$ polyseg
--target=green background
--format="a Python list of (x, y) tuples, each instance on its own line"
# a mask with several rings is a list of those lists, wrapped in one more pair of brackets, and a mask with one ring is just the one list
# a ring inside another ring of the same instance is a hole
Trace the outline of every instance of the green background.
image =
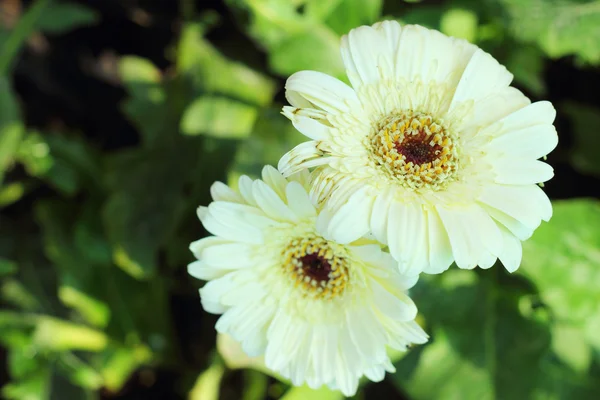
[(0, 322), (2, 397), (9, 399), (244, 399), (341, 399), (339, 392), (293, 388), (269, 375), (253, 360), (246, 359), (222, 337), (216, 350), (215, 316), (202, 312), (196, 290), (203, 284), (186, 275), (186, 264), (193, 260), (187, 245), (206, 234), (195, 217), (196, 206), (210, 202), (208, 187), (215, 179), (234, 183), (241, 174), (257, 175), (264, 164), (276, 164), (280, 156), (303, 138), (280, 113), (285, 78), (299, 69), (317, 69), (345, 80), (338, 38), (353, 27), (386, 19), (421, 24), (470, 41), (490, 52), (515, 75), (514, 84), (534, 100), (550, 99), (558, 110), (559, 147), (548, 158), (557, 175), (544, 187), (554, 202), (554, 217), (525, 242), (522, 267), (511, 276), (499, 265), (490, 270), (465, 271), (454, 268), (439, 276), (424, 276), (411, 293), (420, 308), (419, 322), (432, 335), (429, 343), (393, 357), (398, 371), (379, 384), (365, 382), (355, 399), (597, 399), (600, 393), (600, 108), (600, 1), (572, 0), (395, 1), (371, 0), (147, 0), (32, 1), (6, 0), (0, 3)]

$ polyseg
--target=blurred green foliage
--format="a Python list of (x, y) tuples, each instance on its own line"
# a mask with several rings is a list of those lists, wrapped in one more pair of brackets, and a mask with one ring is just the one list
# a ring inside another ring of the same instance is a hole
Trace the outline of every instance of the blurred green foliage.
[[(205, 348), (201, 367), (185, 367), (186, 342), (180, 342), (170, 303), (173, 293), (198, 283), (181, 277), (192, 257), (186, 246), (202, 234), (194, 209), (210, 200), (208, 186), (217, 179), (234, 183), (241, 174), (257, 175), (264, 164), (276, 164), (281, 155), (303, 139), (279, 113), (281, 106), (275, 99), (282, 90), (283, 78), (301, 69), (316, 69), (346, 80), (338, 48), (340, 35), (359, 25), (393, 18), (408, 23), (419, 23), (471, 41), (491, 52), (514, 73), (516, 84), (536, 99), (549, 92), (544, 70), (551, 60), (568, 55), (578, 67), (600, 64), (600, 1), (566, 0), (405, 1), (361, 0), (224, 0), (231, 18), (254, 46), (233, 57), (206, 38), (214, 27), (224, 23), (217, 11), (195, 11), (192, 2), (182, 1), (178, 38), (167, 49), (171, 65), (162, 70), (145, 58), (124, 55), (118, 59), (118, 79), (128, 96), (119, 106), (139, 133), (139, 144), (106, 152), (84, 133), (53, 127), (33, 130), (25, 121), (13, 84), (12, 70), (26, 41), (33, 35), (60, 35), (101, 21), (101, 14), (78, 3), (38, 0), (33, 2), (13, 27), (0, 31), (0, 300), (0, 342), (8, 349), (7, 365), (10, 382), (1, 389), (4, 399), (96, 399), (101, 388), (107, 393), (119, 393), (135, 371), (145, 368), (180, 370), (180, 396), (203, 400), (220, 398), (223, 382), (234, 369), (245, 368), (243, 384), (235, 393), (223, 392), (224, 398), (340, 399), (339, 392), (288, 387), (287, 383), (275, 383), (256, 362), (235, 362), (226, 346), (213, 353)], [(413, 291), (431, 342), (397, 357), (397, 373), (386, 378), (395, 394), (413, 399), (596, 399), (600, 390), (600, 204), (594, 198), (555, 201), (555, 216), (525, 243), (522, 268), (511, 276), (498, 266), (488, 271), (453, 270), (440, 276), (425, 276)], [(559, 149), (556, 160), (595, 178), (600, 174), (600, 103), (586, 104), (570, 101), (556, 105), (573, 131), (572, 146)], [(215, 343), (211, 320), (206, 320), (205, 337), (197, 337), (198, 345)], [(184, 309), (186, 320), (206, 318)], [(355, 397), (366, 398), (370, 386)]]

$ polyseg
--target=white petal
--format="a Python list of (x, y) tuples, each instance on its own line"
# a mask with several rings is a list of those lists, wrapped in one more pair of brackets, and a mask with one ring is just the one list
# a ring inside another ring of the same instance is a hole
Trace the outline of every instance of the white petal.
[(501, 224), (505, 227), (515, 236), (521, 240), (526, 240), (531, 237), (533, 233), (533, 229), (526, 226), (517, 220), (497, 209), (486, 205), (485, 204), (481, 204), (485, 211), (495, 220)]
[[(395, 50), (392, 43), (386, 43), (386, 38), (383, 31), (379, 31), (369, 26), (361, 26), (350, 31), (348, 35), (342, 37), (341, 52), (347, 72), (353, 86), (357, 88), (361, 86), (375, 83), (392, 75), (393, 71), (393, 51)], [(393, 39), (398, 40), (400, 31), (399, 24), (395, 23), (398, 28)]]
[(522, 246), (521, 241), (512, 234), (502, 227), (501, 230), (504, 242), (504, 249), (499, 258), (508, 272), (513, 272), (517, 270), (521, 262), (522, 256)]
[(246, 175), (242, 175), (238, 181), (238, 186), (240, 193), (244, 199), (247, 204), (251, 205), (256, 206), (257, 204), (254, 198), (252, 188), (253, 180)]
[(412, 275), (420, 273), (427, 265), (427, 252), (428, 247), (426, 241), (426, 223), (422, 206), (416, 203), (404, 203), (394, 202), (390, 208), (390, 219), (388, 223), (388, 244), (391, 254), (399, 263), (400, 271), (405, 274)]
[(499, 155), (513, 158), (536, 159), (543, 157), (552, 151), (558, 145), (558, 136), (556, 132), (556, 128), (552, 125), (546, 124), (540, 124), (519, 129), (513, 130), (503, 129), (503, 133), (493, 139), (487, 146), (487, 152), (493, 155)]
[[(311, 139), (316, 140), (324, 140), (329, 139), (330, 135), (329, 131), (330, 127), (324, 124), (320, 121), (307, 116), (303, 115), (303, 109), (284, 107), (284, 115), (290, 119), (294, 127), (300, 132)], [(311, 108), (306, 111), (312, 110)]]
[(189, 264), (187, 268), (188, 274), (198, 279), (206, 280), (210, 280), (219, 278), (225, 275), (229, 271), (225, 270), (221, 270), (211, 267), (207, 265), (201, 261), (196, 261)]
[(207, 247), (214, 245), (232, 243), (225, 239), (213, 236), (209, 236), (196, 241), (192, 242), (189, 247), (190, 249), (196, 257), (196, 258), (200, 258), (201, 252)]
[(201, 261), (210, 266), (215, 268), (234, 269), (244, 268), (253, 265), (252, 256), (252, 246), (242, 243), (228, 243), (224, 244), (219, 244), (206, 247), (202, 252), (200, 256)]
[(530, 100), (517, 89), (512, 87), (506, 87), (496, 94), (481, 100), (473, 104), (473, 115), (466, 120), (462, 128), (464, 130), (472, 128), (484, 128), (514, 112), (525, 107), (530, 104)]
[[(237, 241), (247, 243), (254, 243), (259, 244), (263, 242), (263, 235), (261, 230), (234, 215), (236, 213), (215, 213), (209, 212), (203, 219), (203, 226), (212, 234), (233, 241)], [(212, 203), (209, 208), (213, 207), (217, 203)], [(232, 204), (236, 203), (228, 203)]]
[(378, 240), (384, 244), (386, 244), (389, 210), (392, 199), (391, 190), (381, 192), (376, 198), (372, 210), (370, 221), (370, 228), (373, 234)]
[(489, 54), (478, 48), (471, 58), (461, 78), (453, 98), (450, 110), (452, 110), (461, 103), (470, 100), (479, 101), (489, 96), (497, 94), (510, 85), (513, 77), (502, 65)]
[(501, 235), (497, 226), (488, 214), (477, 206), (473, 206), (457, 209), (448, 210), (443, 207), (436, 208), (448, 234), (456, 263), (460, 268), (471, 269), (481, 262), (485, 266), (489, 265), (490, 257), (490, 253), (496, 257), (501, 253), (503, 244)]
[[(300, 71), (289, 77), (285, 85), (286, 93), (291, 92), (295, 92), (312, 104), (328, 112), (332, 113), (349, 112), (354, 108), (360, 110), (360, 104), (353, 89), (341, 81), (326, 74), (314, 71)], [(288, 94), (288, 99), (295, 99), (294, 94), (290, 97)], [(305, 106), (303, 103), (300, 107)]]
[(210, 192), (213, 200), (218, 201), (223, 201), (241, 203), (243, 202), (243, 200), (239, 193), (238, 193), (223, 183), (217, 181), (212, 184), (210, 188)]
[(525, 185), (530, 184), (535, 184), (548, 181), (554, 176), (553, 168), (549, 165), (541, 161), (535, 160), (516, 159), (507, 157), (501, 159), (495, 160), (491, 162), (493, 168), (496, 175), (495, 182), (501, 184)]
[(277, 194), (266, 184), (257, 179), (253, 184), (253, 193), (258, 205), (269, 217), (279, 221), (297, 221), (297, 217), (287, 206)]
[(278, 169), (284, 176), (288, 176), (298, 172), (303, 169), (325, 164), (329, 163), (330, 159), (324, 156), (324, 153), (317, 149), (318, 142), (312, 141), (299, 144), (290, 151), (282, 156), (278, 164)]
[(438, 274), (448, 269), (454, 260), (453, 258), (452, 249), (446, 230), (436, 210), (431, 210), (427, 212), (427, 232), (429, 236), (429, 246), (428, 250), (429, 260), (429, 266), (423, 271), (430, 274)]
[(328, 231), (331, 238), (335, 241), (342, 244), (349, 243), (365, 235), (369, 230), (369, 218), (374, 198), (367, 194), (367, 189), (363, 188), (351, 196), (347, 203), (342, 206), (332, 217), (329, 223)]
[(370, 282), (374, 304), (377, 306), (378, 310), (392, 319), (400, 321), (406, 321), (414, 319), (417, 314), (417, 310), (416, 306), (408, 296), (396, 297), (386, 290), (374, 279), (370, 279), (369, 284)]
[(316, 217), (317, 215), (316, 211), (306, 190), (297, 182), (289, 182), (286, 188), (286, 197), (289, 208), (300, 218), (305, 218)]
[(277, 169), (267, 164), (262, 170), (262, 179), (267, 185), (273, 189), (282, 200), (285, 200), (285, 195), (286, 187), (288, 182)]
[(207, 282), (199, 291), (202, 304), (204, 309), (208, 312), (216, 314), (223, 313), (227, 308), (221, 301), (222, 296), (230, 291), (235, 289), (236, 286), (233, 280), (232, 274), (228, 274), (221, 278)]
[[(509, 115), (498, 122), (498, 125), (502, 127), (501, 132), (508, 132), (515, 131), (539, 125), (551, 125), (556, 117), (556, 111), (550, 102), (546, 101), (540, 101), (531, 104)], [(492, 125), (489, 130), (493, 130), (496, 126)]]
[(518, 186), (510, 185), (490, 185), (483, 188), (479, 196), (479, 201), (504, 213), (515, 219), (530, 229), (534, 230), (538, 227), (542, 219), (547, 221), (551, 217), (552, 211), (551, 205), (547, 197), (537, 185), (522, 185)]

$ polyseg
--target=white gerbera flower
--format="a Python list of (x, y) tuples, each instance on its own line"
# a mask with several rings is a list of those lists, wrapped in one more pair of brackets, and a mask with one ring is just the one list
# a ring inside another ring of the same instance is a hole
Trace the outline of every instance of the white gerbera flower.
[(387, 21), (370, 26), (358, 27), (342, 38), (341, 52), (352, 87), (323, 73), (305, 70), (292, 75), (286, 83), (286, 96), (293, 107), (285, 107), (283, 112), (298, 130), (313, 140), (299, 145), (280, 159), (279, 170), (287, 176), (303, 168), (319, 167), (312, 191), (319, 194), (332, 216), (328, 229), (329, 236), (342, 244), (371, 232), (378, 241), (387, 244), (403, 273), (438, 273), (448, 268), (454, 259), (460, 268), (490, 268), (498, 257), (511, 272), (518, 268), (521, 258), (521, 241), (529, 238), (542, 221), (550, 220), (552, 210), (549, 199), (537, 185), (553, 177), (553, 168), (538, 160), (557, 146), (557, 135), (553, 123), (555, 111), (550, 103), (545, 101), (532, 104), (521, 92), (509, 86), (513, 76), (490, 55), (464, 40), (448, 37), (436, 31), (413, 25), (400, 26), (397, 22)]
[(317, 225), (318, 211), (307, 193), (308, 171), (287, 180), (272, 167), (264, 167), (262, 181), (242, 176), (239, 181), (239, 193), (218, 182), (210, 188), (214, 201), (207, 207), (199, 207), (198, 214), (205, 228), (214, 235), (192, 243), (190, 247), (199, 260), (189, 265), (188, 270), (193, 277), (210, 281), (199, 291), (205, 311), (222, 315), (216, 325), (217, 332), (228, 334), (241, 343), (244, 350), (250, 356), (265, 355), (265, 365), (300, 386), (305, 382), (313, 389), (325, 384), (332, 388), (338, 388), (346, 395), (355, 394), (360, 377), (364, 375), (374, 381), (382, 380), (386, 370), (393, 373), (394, 369), (386, 353), (386, 346), (403, 350), (411, 343), (425, 343), (428, 337), (414, 320), (417, 313), (416, 306), (404, 291), (416, 283), (416, 277), (405, 277), (400, 274), (392, 257), (376, 244), (365, 241), (343, 245), (327, 239)]

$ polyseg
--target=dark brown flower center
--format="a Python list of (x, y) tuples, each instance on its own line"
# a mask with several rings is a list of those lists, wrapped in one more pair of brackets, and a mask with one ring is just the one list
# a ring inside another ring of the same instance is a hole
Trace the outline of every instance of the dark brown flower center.
[(305, 275), (319, 282), (323, 281), (327, 282), (330, 278), (330, 273), (332, 270), (330, 263), (325, 259), (321, 256), (315, 253), (310, 254), (306, 254), (298, 260), (302, 263), (302, 269)]
[(432, 162), (437, 159), (442, 150), (442, 146), (438, 144), (434, 143), (433, 146), (428, 143), (430, 141), (429, 136), (424, 131), (420, 131), (417, 135), (405, 136), (401, 142), (396, 142), (394, 146), (397, 152), (405, 157), (405, 162), (410, 163), (411, 162), (416, 165), (420, 165)]

